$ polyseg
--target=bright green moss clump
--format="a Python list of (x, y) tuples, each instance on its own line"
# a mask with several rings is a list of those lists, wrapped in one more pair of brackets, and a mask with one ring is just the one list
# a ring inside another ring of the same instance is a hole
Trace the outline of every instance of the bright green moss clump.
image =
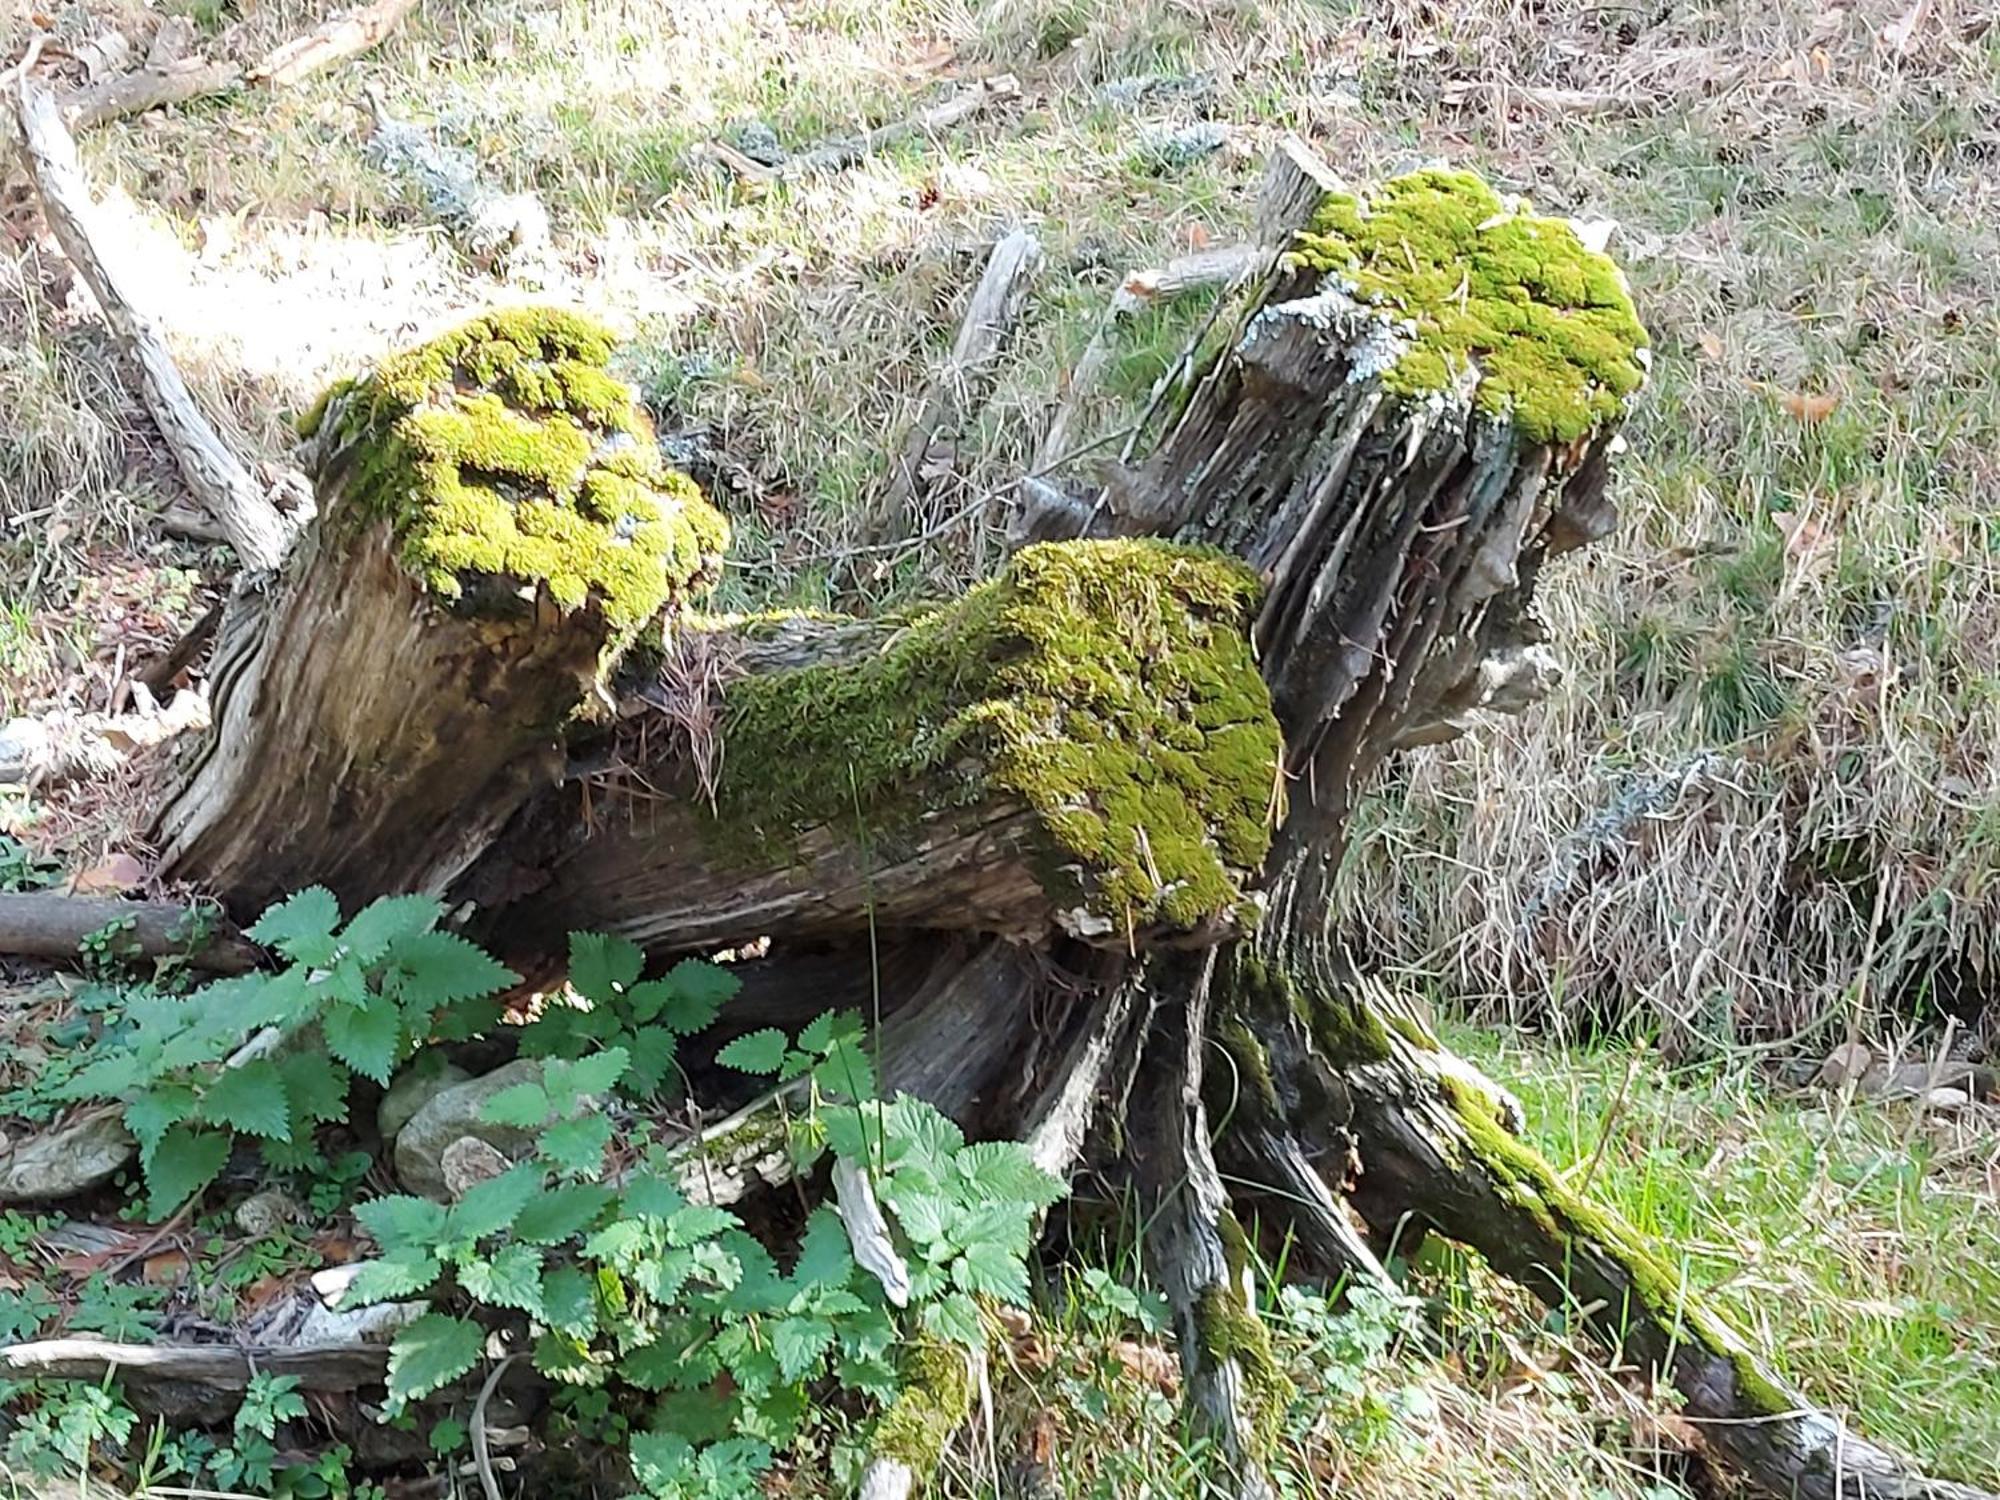
[(909, 1347), (901, 1362), (902, 1390), (876, 1425), (871, 1448), (879, 1456), (901, 1461), (921, 1477), (934, 1471), (953, 1435), (970, 1416), (973, 1399), (971, 1377), (964, 1354), (952, 1346), (922, 1339)]
[(725, 828), (763, 842), (823, 823), (888, 839), (916, 835), (931, 811), (1008, 796), (1032, 808), (1047, 836), (1045, 884), (1064, 908), (1080, 902), (1117, 933), (1158, 921), (1185, 927), (1232, 908), (1241, 895), (1239, 873), (1257, 867), (1267, 849), (1278, 796), (1279, 732), (1247, 636), (1260, 584), (1244, 565), (1213, 552), (1150, 541), (1051, 544), (1024, 549), (1001, 576), (956, 601), (886, 624), (880, 645), (857, 658), (737, 681), (727, 690), (720, 817)]
[(1358, 298), (1411, 327), (1411, 341), (1382, 378), (1387, 389), (1409, 396), (1444, 390), (1475, 360), (1480, 370), (1477, 407), (1494, 416), (1507, 416), (1533, 442), (1570, 441), (1617, 417), (1644, 380), (1647, 337), (1615, 265), (1583, 245), (1568, 223), (1511, 207), (1473, 173), (1432, 169), (1396, 177), (1364, 198), (1336, 193), (1326, 201), (1292, 250), (1294, 262), (1341, 278)]
[(306, 435), (326, 437), (323, 467), (337, 469), (355, 516), (388, 516), (395, 524), (405, 563), (439, 595), (459, 599), (469, 575), (540, 582), (565, 609), (596, 596), (613, 625), (634, 629), (695, 581), (727, 546), (727, 526), (686, 475), (667, 469), (630, 389), (607, 369), (613, 343), (609, 332), (581, 315), (556, 308), (492, 312), (416, 349), (389, 358), (369, 375), (333, 387), (301, 425)]

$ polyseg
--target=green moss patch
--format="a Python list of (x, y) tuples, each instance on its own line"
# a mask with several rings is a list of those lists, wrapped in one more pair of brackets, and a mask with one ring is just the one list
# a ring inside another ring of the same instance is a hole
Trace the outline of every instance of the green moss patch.
[(1120, 931), (1158, 921), (1185, 927), (1232, 908), (1268, 848), (1277, 795), (1280, 734), (1247, 637), (1260, 585), (1245, 565), (1212, 552), (1146, 540), (1052, 544), (1024, 549), (1002, 575), (954, 602), (885, 623), (879, 646), (858, 658), (740, 680), (726, 691), (723, 783), (716, 814), (728, 832), (762, 841), (791, 838), (799, 829), (824, 823), (887, 838), (915, 834), (931, 811), (1008, 796), (1031, 808), (1047, 835), (1045, 883), (1061, 904), (1081, 901)]
[(663, 465), (649, 423), (626, 385), (608, 370), (613, 341), (607, 330), (581, 315), (559, 309), (535, 308), (490, 313), (330, 390), (301, 426), (306, 436), (323, 436), (327, 466), (337, 466), (354, 516), (392, 520), (406, 565), (436, 593), (457, 600), (473, 575), (540, 583), (566, 609), (595, 597), (614, 626), (634, 629), (704, 576), (727, 545), (727, 526), (690, 478)]
[(1507, 204), (1475, 174), (1430, 168), (1398, 177), (1365, 196), (1331, 195), (1294, 243), (1293, 262), (1339, 278), (1357, 298), (1407, 327), (1410, 341), (1382, 378), (1388, 390), (1414, 396), (1447, 389), (1475, 362), (1480, 372), (1475, 404), (1490, 415), (1507, 417), (1533, 442), (1571, 441), (1617, 418), (1646, 378), (1642, 355), (1648, 341), (1618, 270), (1607, 257), (1584, 246), (1568, 223)]
[(921, 1477), (934, 1472), (955, 1431), (970, 1417), (974, 1394), (966, 1358), (959, 1349), (934, 1341), (921, 1339), (908, 1348), (901, 1362), (902, 1391), (877, 1423), (871, 1446), (876, 1455), (901, 1461)]

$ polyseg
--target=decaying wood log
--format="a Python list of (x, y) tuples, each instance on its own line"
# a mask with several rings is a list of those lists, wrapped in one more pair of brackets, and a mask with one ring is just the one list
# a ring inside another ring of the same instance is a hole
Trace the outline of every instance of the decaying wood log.
[(188, 56), (158, 66), (151, 62), (134, 71), (101, 79), (65, 98), (61, 105), (61, 117), (72, 130), (87, 130), (112, 121), (163, 107), (224, 93), (242, 80), (242, 69), (233, 63)]
[(115, 929), (114, 944), (119, 953), (141, 958), (182, 957), (194, 968), (221, 974), (245, 973), (262, 961), (256, 946), (241, 937), (219, 912), (166, 901), (136, 901), (64, 895), (52, 892), (0, 893), (0, 955), (74, 960), (85, 937)]
[(388, 1351), (385, 1345), (238, 1348), (226, 1345), (135, 1345), (81, 1337), (0, 1346), (0, 1368), (22, 1379), (61, 1378), (92, 1380), (114, 1373), (135, 1381), (186, 1381), (228, 1390), (242, 1390), (255, 1373), (296, 1377), (302, 1390), (343, 1391), (383, 1380)]
[(108, 254), (105, 236), (93, 230), (95, 211), (72, 139), (53, 96), (23, 72), (14, 100), (22, 160), (35, 184), (52, 233), (95, 298), (120, 349), (137, 369), (143, 400), (173, 454), (191, 494), (218, 519), (246, 569), (272, 571), (283, 561), (290, 529), (271, 500), (200, 412), (156, 327), (125, 289), (123, 271)]
[[(1606, 481), (1621, 415), (1646, 374), (1646, 341), (1617, 270), (1569, 226), (1506, 203), (1471, 175), (1427, 168), (1353, 195), (1296, 141), (1275, 158), (1256, 239), (1273, 250), (1238, 317), (1163, 396), (1158, 445), (1107, 473), (1103, 506), (1050, 512), (1076, 539), (1026, 548), (970, 595), (873, 620), (698, 617), (692, 599), (722, 541), (701, 499), (662, 471), (594, 332), (578, 322), (479, 323), (335, 391), (318, 423), (319, 528), (270, 595), (239, 598), (221, 632), (214, 741), (160, 818), (168, 874), (215, 888), (240, 916), (290, 887), (324, 881), (349, 904), (404, 888), (443, 892), (467, 929), (533, 968), (570, 928), (623, 932), (658, 956), (761, 938), (849, 950), (962, 942), (881, 1025), (884, 1071), (982, 1133), (1027, 1136), (1053, 1161), (1073, 1153), (1099, 1096), (1124, 1092), (1126, 1166), (1146, 1197), (1194, 1404), (1246, 1495), (1258, 1494), (1284, 1391), (1244, 1282), (1254, 1260), (1231, 1201), (1240, 1194), (1323, 1275), (1380, 1277), (1385, 1235), (1408, 1217), (1466, 1241), (1546, 1295), (1593, 1303), (1590, 1317), (1678, 1385), (1718, 1451), (1767, 1488), (1820, 1497), (1975, 1493), (1923, 1480), (1796, 1398), (1619, 1223), (1577, 1199), (1510, 1131), (1505, 1101), (1383, 986), (1354, 973), (1329, 938), (1336, 870), (1355, 801), (1386, 756), (1520, 706), (1549, 679), (1531, 604), (1542, 566), (1612, 524)], [(805, 983), (787, 1016), (781, 985), (758, 1000), (775, 1025), (809, 1021), (823, 997)], [(754, 1133), (744, 1158), (707, 1139), (747, 1191), (759, 1174)]]

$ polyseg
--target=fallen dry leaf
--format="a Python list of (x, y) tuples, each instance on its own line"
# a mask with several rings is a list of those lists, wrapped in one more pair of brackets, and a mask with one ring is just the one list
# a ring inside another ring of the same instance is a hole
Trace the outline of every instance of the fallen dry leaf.
[(143, 1263), (141, 1277), (146, 1284), (155, 1286), (172, 1285), (178, 1283), (186, 1273), (189, 1265), (188, 1255), (177, 1249), (168, 1249), (147, 1257)]
[(1823, 421), (1837, 409), (1841, 398), (1835, 393), (1782, 393), (1779, 398), (1781, 406), (1793, 417), (1809, 425)]
[(1712, 332), (1704, 332), (1699, 336), (1698, 347), (1705, 357), (1712, 360), (1720, 360), (1724, 353), (1724, 346), (1721, 338)]
[(1159, 1347), (1121, 1340), (1111, 1346), (1110, 1352), (1115, 1359), (1136, 1377), (1154, 1386), (1163, 1393), (1171, 1394), (1179, 1388), (1180, 1364), (1176, 1356)]
[(144, 884), (148, 873), (144, 864), (130, 854), (114, 853), (77, 875), (68, 888), (70, 895), (104, 895), (117, 894)]

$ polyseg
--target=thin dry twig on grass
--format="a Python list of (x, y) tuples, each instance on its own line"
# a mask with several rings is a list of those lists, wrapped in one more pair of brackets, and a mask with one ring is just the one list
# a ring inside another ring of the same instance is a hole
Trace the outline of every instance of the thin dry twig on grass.
[(21, 159), (34, 183), (51, 231), (98, 303), (116, 343), (138, 370), (141, 393), (191, 492), (220, 522), (245, 566), (258, 572), (277, 568), (289, 546), (290, 528), (272, 501), (199, 410), (157, 327), (124, 290), (124, 276), (104, 257), (103, 238), (91, 229), (95, 210), (73, 140), (53, 96), (29, 77), (24, 65), (14, 96)]
[(777, 165), (765, 165), (722, 141), (707, 142), (707, 154), (738, 176), (753, 181), (772, 182), (839, 170), (854, 165), (909, 136), (935, 134), (975, 115), (995, 103), (1019, 98), (1021, 85), (1013, 74), (1006, 73), (977, 81), (936, 105), (850, 138), (830, 142), (792, 156)]
[(190, 53), (195, 37), (194, 28), (184, 17), (169, 17), (156, 30), (144, 65), (134, 71), (114, 75), (107, 69), (91, 69), (89, 84), (62, 100), (63, 119), (74, 130), (82, 130), (158, 108), (230, 91), (242, 80), (242, 69), (232, 61), (212, 61)]
[(275, 89), (292, 86), (314, 73), (374, 48), (389, 36), (417, 4), (419, 0), (376, 0), (339, 17), (329, 20), (311, 32), (273, 50), (249, 71), (250, 81)]

